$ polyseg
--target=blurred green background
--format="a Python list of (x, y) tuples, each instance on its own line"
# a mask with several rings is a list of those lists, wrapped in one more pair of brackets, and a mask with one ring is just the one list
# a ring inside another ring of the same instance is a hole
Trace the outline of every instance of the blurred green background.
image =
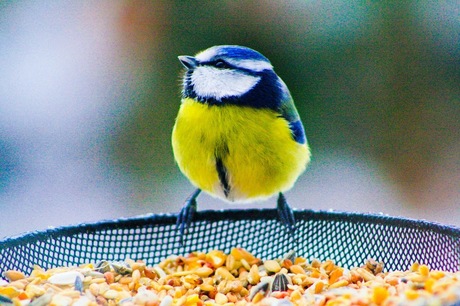
[[(305, 126), (313, 155), (311, 165), (287, 197), (293, 207), (384, 213), (460, 225), (460, 17), (458, 1), (390, 1), (370, 2), (346, 0), (322, 1), (1, 1), (0, 6), (0, 204), (1, 213), (0, 237), (48, 227), (149, 213), (177, 212), (193, 188), (181, 174), (174, 162), (170, 142), (171, 131), (180, 102), (180, 78), (182, 71), (177, 55), (191, 55), (216, 44), (238, 44), (256, 49), (270, 59), (276, 71), (288, 85)], [(206, 195), (199, 198), (199, 209), (226, 208), (227, 204)], [(232, 207), (274, 207), (275, 199), (263, 202)]]

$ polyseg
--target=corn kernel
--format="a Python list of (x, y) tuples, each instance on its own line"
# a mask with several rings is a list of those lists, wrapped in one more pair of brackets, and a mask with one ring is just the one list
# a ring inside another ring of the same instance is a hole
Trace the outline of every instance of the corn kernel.
[(239, 260), (244, 259), (249, 263), (251, 263), (255, 260), (255, 256), (246, 250), (242, 248), (233, 248), (231, 251), (231, 255), (234, 256), (235, 260)]
[(215, 299), (216, 303), (222, 305), (228, 302), (228, 300), (227, 296), (221, 293), (217, 293), (215, 297)]
[(195, 274), (201, 277), (207, 277), (214, 272), (213, 269), (206, 267), (201, 267), (194, 271)]
[(329, 284), (333, 284), (333, 283), (337, 282), (337, 281), (343, 274), (343, 268), (336, 268), (330, 273), (329, 278)]
[(185, 306), (193, 306), (201, 304), (202, 302), (199, 297), (198, 294), (194, 294), (187, 296), (187, 297), (185, 301)]
[(252, 300), (253, 303), (257, 303), (261, 301), (264, 297), (264, 293), (263, 295), (261, 292), (257, 292), (259, 293), (256, 293)]
[(297, 257), (296, 259), (295, 257), (294, 264), (297, 265), (301, 265), (306, 263), (306, 259), (302, 257)]
[(430, 277), (431, 277), (437, 280), (443, 278), (445, 276), (445, 272), (441, 271), (432, 271), (429, 273)]
[(311, 277), (316, 278), (320, 278), (322, 276), (321, 272), (317, 269), (313, 269), (313, 270), (310, 274)]
[(26, 278), (25, 277), (24, 273), (19, 271), (11, 270), (9, 270), (5, 272), (4, 271), (3, 276), (7, 278), (10, 282), (22, 279)]
[(382, 304), (388, 297), (389, 295), (388, 289), (382, 286), (378, 286), (373, 288), (372, 297), (372, 301), (378, 305)]
[(301, 266), (297, 265), (291, 265), (289, 269), (292, 273), (297, 274), (305, 274), (305, 271)]
[(424, 288), (425, 288), (425, 290), (431, 293), (433, 293), (433, 287), (436, 281), (434, 278), (430, 278), (426, 280)]
[(216, 275), (225, 280), (234, 280), (235, 278), (227, 269), (223, 267), (219, 267), (215, 272), (215, 276)]
[(0, 294), (11, 298), (16, 297), (19, 295), (20, 291), (15, 288), (10, 286), (11, 287), (0, 287)]
[(315, 286), (315, 291), (313, 291), (317, 294), (321, 293), (322, 292), (324, 287), (324, 283), (321, 281), (320, 281), (316, 283)]
[(405, 291), (405, 295), (408, 300), (414, 300), (418, 298), (419, 297), (419, 293), (415, 290), (409, 289)]
[(265, 267), (267, 271), (275, 273), (279, 272), (281, 270), (281, 266), (280, 265), (277, 261), (273, 260), (268, 260), (264, 262), (264, 267)]
[(206, 262), (210, 263), (214, 268), (217, 268), (224, 265), (227, 259), (225, 253), (221, 251), (215, 250), (212, 251), (206, 254)]
[(301, 295), (300, 291), (296, 290), (291, 293), (291, 298), (293, 301), (297, 301), (301, 299), (302, 297), (302, 293)]
[(346, 286), (350, 283), (346, 280), (341, 280), (339, 281), (338, 281), (334, 283), (329, 286), (329, 289), (337, 288)]
[(419, 273), (423, 276), (428, 276), (429, 272), (429, 267), (426, 265), (420, 265), (418, 269)]
[(257, 284), (260, 280), (260, 276), (259, 271), (257, 265), (253, 265), (250, 269), (249, 273), (248, 278), (249, 283), (253, 284)]

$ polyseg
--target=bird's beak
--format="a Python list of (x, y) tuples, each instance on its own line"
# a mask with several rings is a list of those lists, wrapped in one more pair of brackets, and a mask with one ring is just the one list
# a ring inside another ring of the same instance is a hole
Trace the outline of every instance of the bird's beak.
[(198, 62), (196, 58), (192, 56), (178, 56), (178, 58), (184, 67), (190, 70), (194, 68), (198, 65)]

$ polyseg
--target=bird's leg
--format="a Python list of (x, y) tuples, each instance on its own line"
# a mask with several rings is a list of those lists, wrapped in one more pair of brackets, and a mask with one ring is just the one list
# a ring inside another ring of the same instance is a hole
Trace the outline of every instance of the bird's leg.
[(277, 202), (277, 208), (281, 223), (283, 223), (291, 233), (295, 231), (295, 221), (294, 214), (290, 206), (289, 206), (283, 193), (279, 193), (279, 196)]
[(183, 238), (186, 230), (190, 225), (194, 215), (197, 209), (197, 204), (196, 199), (201, 192), (201, 189), (197, 189), (188, 197), (183, 206), (178, 214), (176, 224), (176, 229), (179, 230), (180, 240), (181, 245), (183, 245)]

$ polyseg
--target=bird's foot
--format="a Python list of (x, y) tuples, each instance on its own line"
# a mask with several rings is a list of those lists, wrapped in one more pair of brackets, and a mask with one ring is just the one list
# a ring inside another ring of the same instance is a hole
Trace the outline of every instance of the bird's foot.
[(292, 233), (295, 231), (295, 220), (293, 211), (286, 201), (286, 199), (282, 193), (280, 193), (278, 199), (277, 204), (277, 208), (281, 223)]
[(190, 225), (197, 210), (197, 203), (196, 199), (202, 190), (197, 189), (188, 197), (183, 206), (178, 214), (176, 224), (176, 228), (179, 232), (180, 240), (180, 244), (183, 245), (184, 240), (184, 236), (186, 231)]

